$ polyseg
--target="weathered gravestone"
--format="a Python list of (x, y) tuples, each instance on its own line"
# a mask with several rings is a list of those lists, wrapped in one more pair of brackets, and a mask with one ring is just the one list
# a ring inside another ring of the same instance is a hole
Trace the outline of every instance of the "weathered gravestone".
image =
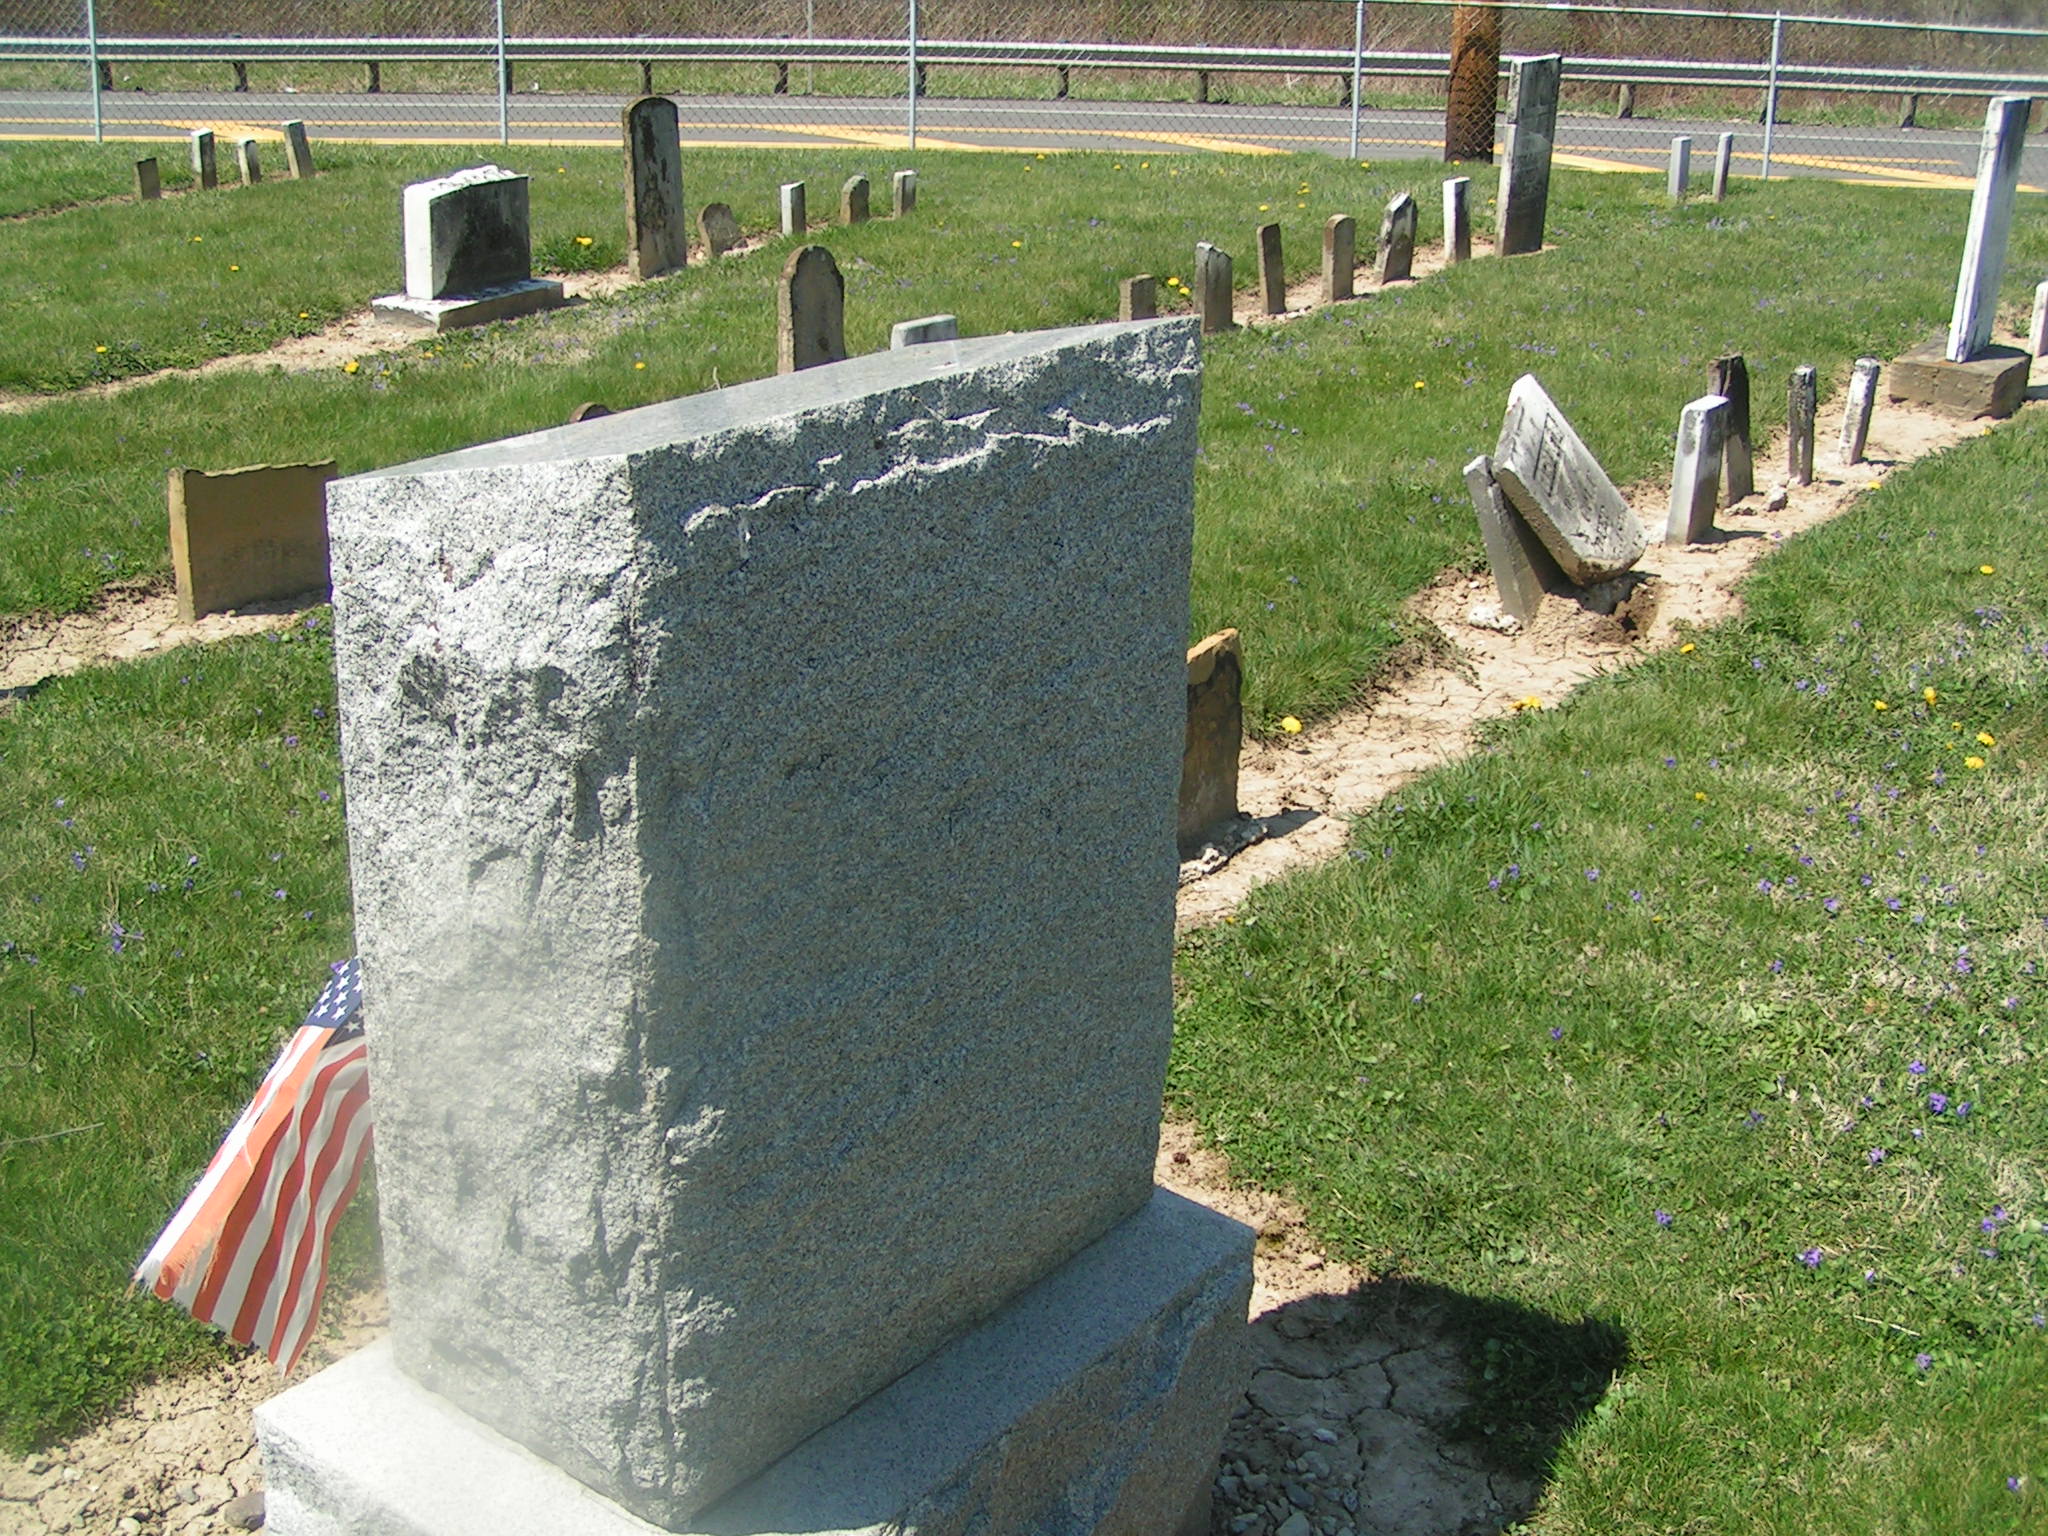
[(780, 184), (780, 196), (781, 232), (784, 236), (801, 235), (807, 232), (806, 183), (800, 182)]
[(1238, 630), (1228, 628), (1204, 639), (1186, 652), (1186, 730), (1178, 800), (1178, 851), (1183, 861), (1196, 856), (1213, 835), (1239, 820), (1237, 795), (1242, 734), (1242, 652)]
[(179, 617), (186, 621), (259, 602), (299, 596), (328, 586), (328, 545), (325, 488), (337, 473), (332, 460), (319, 463), (255, 466), (216, 472), (174, 467), (168, 481), (169, 540)]
[(1889, 398), (1919, 404), (1962, 418), (2011, 416), (2025, 397), (2029, 372), (2029, 354), (2018, 348), (1990, 344), (2013, 215), (2031, 100), (2020, 95), (1995, 98), (1988, 107), (1965, 245), (1948, 335), (1904, 352), (1887, 372)]
[(301, 120), (291, 120), (282, 124), (282, 129), (288, 175), (293, 179), (313, 179), (315, 172), (312, 150), (305, 123)]
[(1448, 265), (1469, 261), (1472, 256), (1470, 197), (1470, 177), (1447, 178), (1442, 185), (1443, 214), (1445, 235), (1445, 260)]
[(1510, 59), (1505, 162), (1501, 175), (1496, 253), (1504, 257), (1541, 250), (1543, 244), (1552, 153), (1561, 76), (1562, 55)]
[(844, 280), (830, 251), (823, 246), (809, 245), (796, 250), (787, 261), (777, 289), (777, 372), (786, 374), (846, 359), (844, 335)]
[(1287, 311), (1287, 299), (1280, 225), (1275, 222), (1258, 226), (1256, 233), (1262, 311), (1268, 315), (1281, 315)]
[(1417, 208), (1412, 196), (1404, 192), (1396, 195), (1387, 206), (1380, 229), (1376, 278), (1381, 285), (1410, 279), (1417, 231)]
[(891, 350), (940, 342), (954, 342), (960, 339), (957, 317), (949, 313), (895, 323), (892, 327), (890, 342)]
[(870, 184), (866, 176), (856, 175), (847, 179), (842, 186), (840, 214), (840, 222), (846, 226), (868, 221), (870, 215)]
[(192, 130), (190, 137), (192, 169), (200, 187), (205, 190), (215, 189), (218, 185), (217, 145), (215, 135), (210, 129)]
[(1204, 1512), (1224, 1426), (1245, 1382), (1251, 1232), (1151, 1184), (1171, 1023), (1176, 805), (1185, 741), (1185, 640), (1199, 368), (1197, 330), (1188, 320), (1001, 337), (861, 357), (840, 368), (742, 385), (345, 480), (332, 488), (338, 672), (356, 919), (370, 1041), (390, 1340), (264, 1405), (257, 1421), (276, 1536), (699, 1532), (1170, 1533)]
[(1492, 471), (1515, 510), (1526, 520), (1571, 582), (1583, 586), (1617, 575), (1633, 566), (1647, 547), (1642, 527), (1592, 454), (1533, 375), (1523, 375), (1512, 387)]
[(1335, 303), (1355, 297), (1356, 241), (1356, 223), (1350, 215), (1331, 215), (1324, 225), (1322, 259), (1322, 284), (1324, 303)]
[(1238, 327), (1234, 317), (1234, 287), (1231, 256), (1208, 242), (1199, 242), (1195, 249), (1194, 272), (1194, 301), (1204, 334), (1232, 331)]
[(2048, 356), (2048, 281), (2044, 281), (2036, 287), (2033, 298), (2028, 337), (2028, 352), (2035, 357)]
[(1731, 505), (1753, 494), (1755, 487), (1750, 382), (1745, 359), (1741, 354), (1728, 354), (1716, 360), (1711, 369), (1709, 392), (1728, 401), (1722, 458), (1722, 486), (1726, 502)]
[(635, 280), (647, 280), (687, 265), (687, 229), (684, 212), (678, 107), (667, 97), (645, 96), (629, 104), (622, 113), (621, 130), (625, 153), (625, 188), (628, 274)]
[(1157, 315), (1156, 284), (1153, 274), (1140, 274), (1120, 281), (1119, 287), (1119, 319), (1124, 322), (1152, 319)]
[(440, 331), (479, 324), (560, 306), (565, 302), (561, 282), (531, 277), (528, 177), (487, 164), (405, 187), (403, 194), (406, 287), (404, 293), (375, 300), (373, 310), (379, 317)]
[(698, 219), (700, 237), (708, 255), (713, 258), (722, 257), (742, 243), (743, 235), (737, 220), (729, 206), (719, 201), (703, 205)]
[(1787, 429), (1787, 471), (1790, 483), (1800, 486), (1812, 485), (1817, 404), (1817, 371), (1812, 365), (1802, 365), (1791, 371), (1788, 386)]
[(261, 171), (258, 141), (251, 137), (242, 137), (236, 143), (236, 161), (240, 183), (245, 187), (261, 183)]
[(1862, 463), (1875, 400), (1881, 363), (1876, 357), (1860, 357), (1854, 363), (1848, 388), (1840, 440), (1840, 459), (1845, 467)]
[(893, 174), (891, 183), (892, 197), (892, 217), (903, 218), (915, 210), (917, 195), (917, 173), (913, 170), (900, 170)]
[(1718, 137), (1712, 183), (1711, 200), (1718, 203), (1725, 200), (1732, 167), (1732, 159), (1735, 136), (1732, 132), (1724, 132)]
[(1526, 627), (1532, 621), (1547, 590), (1568, 588), (1569, 582), (1539, 537), (1506, 498), (1499, 484), (1491, 456), (1481, 455), (1465, 465), (1463, 475), (1479, 523), (1484, 546), (1504, 611)]
[(161, 178), (159, 164), (155, 157), (147, 157), (134, 161), (136, 193), (139, 200), (157, 200), (161, 198)]
[(1729, 401), (1721, 395), (1706, 395), (1687, 404), (1682, 410), (1677, 436), (1670, 506), (1664, 541), (1671, 546), (1701, 542), (1712, 530), (1729, 419)]
[(1670, 142), (1669, 160), (1667, 171), (1667, 195), (1672, 202), (1679, 203), (1685, 199), (1689, 183), (1692, 139), (1688, 136), (1674, 136)]

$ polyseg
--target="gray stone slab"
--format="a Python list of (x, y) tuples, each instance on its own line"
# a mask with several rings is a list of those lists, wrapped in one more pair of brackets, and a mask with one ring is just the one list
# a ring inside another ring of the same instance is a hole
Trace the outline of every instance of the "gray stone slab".
[(1208, 334), (1231, 331), (1237, 328), (1234, 312), (1234, 285), (1231, 258), (1228, 253), (1208, 242), (1199, 242), (1195, 248), (1193, 296), (1202, 332)]
[(1711, 200), (1718, 203), (1725, 200), (1732, 168), (1732, 159), (1735, 137), (1732, 132), (1724, 132), (1718, 136), (1712, 182)]
[(1667, 196), (1674, 203), (1684, 202), (1689, 186), (1692, 138), (1682, 135), (1671, 138), (1667, 171)]
[(700, 211), (698, 222), (700, 237), (708, 255), (713, 258), (721, 257), (742, 244), (743, 233), (735, 216), (729, 206), (720, 202), (705, 204)]
[(894, 323), (889, 344), (893, 351), (907, 347), (960, 340), (957, 317), (949, 313)]
[(1515, 382), (1494, 456), (1494, 474), (1513, 507), (1529, 524), (1569, 580), (1583, 587), (1631, 568), (1647, 547), (1643, 531), (1631, 510), (1571, 425), (1532, 374)]
[(809, 245), (794, 251), (786, 264), (777, 288), (778, 317), (777, 332), (778, 373), (787, 374), (843, 360), (848, 356), (844, 339), (844, 280), (828, 247)]
[(1547, 591), (1571, 585), (1533, 530), (1507, 500), (1498, 483), (1491, 457), (1482, 454), (1466, 465), (1462, 474), (1472, 501), (1503, 610), (1525, 626), (1532, 622)]
[(625, 159), (624, 174), (628, 273), (634, 280), (646, 280), (686, 267), (688, 241), (679, 135), (679, 113), (675, 102), (666, 97), (646, 96), (629, 103), (620, 116)]
[(1945, 355), (1953, 363), (1971, 360), (1990, 344), (2015, 203), (2020, 165), (2032, 103), (2026, 96), (2000, 96), (1989, 102), (1980, 149), (1980, 160)]
[(1844, 468), (1863, 462), (1869, 426), (1874, 407), (1881, 364), (1879, 358), (1861, 357), (1854, 363), (1848, 388), (1839, 444), (1839, 457)]
[(1755, 488), (1750, 381), (1745, 358), (1740, 354), (1728, 354), (1716, 360), (1711, 369), (1708, 394), (1724, 397), (1728, 403), (1721, 470), (1722, 488), (1726, 503), (1731, 505), (1753, 495)]
[(1356, 222), (1350, 215), (1331, 215), (1324, 225), (1322, 263), (1322, 284), (1324, 303), (1335, 303), (1355, 297), (1356, 242)]
[(1788, 385), (1787, 420), (1787, 473), (1791, 485), (1806, 486), (1812, 484), (1817, 403), (1817, 372), (1812, 365), (1802, 365), (1792, 370)]
[(2027, 350), (2030, 356), (2037, 357), (2048, 356), (2048, 281), (2044, 281), (2035, 287), (2028, 333)]
[(236, 162), (240, 184), (244, 186), (256, 185), (262, 180), (258, 141), (251, 137), (243, 137), (236, 142)]
[(915, 210), (917, 196), (917, 172), (907, 169), (895, 172), (891, 180), (892, 202), (892, 217), (903, 218)]
[(1977, 354), (1963, 363), (1949, 360), (1939, 339), (1903, 351), (1885, 368), (1887, 398), (1924, 406), (1963, 420), (1986, 416), (2000, 418), (2014, 414), (2025, 399), (2031, 368), (2030, 354), (2018, 348), (1994, 344), (1980, 348)]
[[(1143, 1208), (1039, 1284), (685, 1525), (698, 1536), (833, 1532), (851, 1536), (974, 1536), (983, 1532), (1057, 1531), (1075, 1536), (1172, 1536), (1188, 1508), (1203, 1505), (1226, 1422), (1250, 1372), (1248, 1307), (1252, 1234), (1241, 1225), (1159, 1190)], [(646, 1536), (659, 1530), (413, 1382), (382, 1341), (260, 1406), (255, 1415), (268, 1489), (266, 1529), (276, 1536)]]
[(526, 282), (531, 276), (528, 177), (486, 164), (404, 187), (402, 197), (405, 249), (405, 294), (412, 299), (465, 298)]
[(438, 334), (558, 308), (567, 303), (562, 282), (556, 280), (528, 278), (522, 282), (507, 284), (468, 296), (439, 299), (418, 299), (406, 294), (388, 295), (372, 301), (373, 315), (396, 324), (412, 326)]
[(1154, 319), (1157, 314), (1156, 280), (1152, 274), (1140, 274), (1120, 281), (1119, 287), (1119, 319), (1124, 322)]
[(1470, 261), (1472, 254), (1472, 241), (1470, 199), (1470, 177), (1454, 177), (1444, 180), (1442, 189), (1445, 238), (1445, 260), (1448, 265)]
[(1508, 59), (1510, 71), (1504, 165), (1498, 195), (1497, 255), (1508, 256), (1542, 249), (1563, 56), (1554, 55)]
[(840, 224), (851, 225), (866, 222), (870, 216), (870, 184), (867, 177), (855, 174), (842, 184), (840, 211)]
[(212, 130), (200, 129), (191, 131), (190, 139), (192, 171), (202, 190), (212, 190), (218, 186), (217, 141)]
[(1287, 299), (1280, 226), (1276, 221), (1256, 227), (1255, 233), (1258, 255), (1258, 266), (1262, 311), (1268, 315), (1286, 314)]
[(329, 505), (351, 865), (376, 1096), (380, 1220), (397, 1362), (411, 1376), (646, 1519), (676, 1526), (1062, 1264), (1148, 1201), (1171, 1021), (1175, 859), (1200, 348), (1194, 322), (1169, 319), (922, 346), (710, 392), (335, 482)]
[(1391, 199), (1386, 208), (1379, 234), (1376, 279), (1380, 285), (1411, 279), (1418, 220), (1417, 207), (1411, 195), (1403, 191)]
[(138, 200), (157, 200), (161, 198), (161, 180), (159, 163), (155, 157), (145, 157), (134, 162), (136, 193)]
[(1723, 452), (1729, 421), (1729, 401), (1722, 395), (1706, 395), (1687, 404), (1682, 411), (1677, 434), (1670, 505), (1664, 538), (1667, 545), (1683, 545), (1702, 542), (1713, 529), (1714, 512), (1718, 501)]
[(807, 230), (806, 183), (799, 181), (780, 185), (779, 198), (781, 221), (781, 233), (785, 236), (802, 236)]
[(312, 179), (316, 173), (312, 150), (305, 123), (301, 120), (290, 120), (281, 125), (284, 143), (287, 173), (293, 180)]

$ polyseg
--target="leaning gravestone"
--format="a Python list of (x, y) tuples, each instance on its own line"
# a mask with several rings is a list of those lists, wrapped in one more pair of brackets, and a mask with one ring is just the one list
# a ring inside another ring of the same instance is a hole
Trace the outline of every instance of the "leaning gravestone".
[(1500, 486), (1491, 456), (1481, 455), (1465, 465), (1463, 475), (1479, 523), (1484, 546), (1504, 611), (1525, 627), (1532, 622), (1548, 589), (1569, 585), (1557, 563), (1525, 519), (1508, 502)]
[(1234, 316), (1234, 286), (1231, 256), (1208, 242), (1197, 242), (1194, 264), (1195, 277), (1194, 290), (1195, 306), (1204, 334), (1227, 332), (1238, 328)]
[(1262, 310), (1267, 315), (1286, 314), (1287, 300), (1280, 225), (1274, 221), (1257, 227), (1256, 238)]
[(1709, 393), (1724, 398), (1728, 403), (1722, 461), (1722, 488), (1726, 502), (1731, 505), (1751, 495), (1755, 490), (1750, 382), (1745, 359), (1741, 354), (1728, 354), (1716, 360), (1712, 367)]
[(907, 347), (943, 342), (954, 342), (960, 339), (957, 317), (951, 314), (942, 314), (896, 323), (891, 327), (890, 350), (900, 350)]
[(291, 179), (312, 179), (315, 174), (313, 155), (305, 124), (302, 120), (291, 120), (282, 124), (287, 170)]
[(381, 318), (440, 331), (481, 324), (560, 306), (565, 302), (561, 283), (531, 277), (527, 177), (487, 164), (405, 187), (403, 194), (406, 287), (404, 293), (375, 300), (372, 311)]
[(1119, 288), (1119, 319), (1124, 322), (1156, 318), (1156, 282), (1153, 274), (1140, 274), (1120, 281)]
[(635, 280), (646, 280), (687, 266), (687, 228), (684, 215), (678, 108), (668, 97), (647, 96), (630, 103), (622, 113), (621, 128), (625, 152), (625, 181), (628, 274)]
[(903, 218), (915, 210), (917, 195), (917, 174), (915, 170), (901, 170), (894, 173), (891, 180), (892, 200), (892, 218)]
[(1376, 278), (1381, 285), (1410, 279), (1417, 231), (1417, 208), (1412, 196), (1404, 192), (1396, 195), (1387, 206), (1380, 229)]
[(1720, 395), (1707, 395), (1691, 402), (1682, 410), (1676, 443), (1673, 478), (1665, 537), (1667, 545), (1683, 545), (1701, 542), (1712, 530), (1730, 413), (1728, 400)]
[(1350, 215), (1329, 216), (1324, 228), (1322, 267), (1322, 283), (1324, 303), (1334, 303), (1355, 297), (1356, 223)]
[(1881, 366), (1880, 359), (1860, 356), (1854, 363), (1848, 388), (1839, 445), (1841, 462), (1845, 467), (1863, 463)]
[(200, 129), (192, 131), (190, 137), (192, 168), (201, 190), (211, 190), (218, 187), (217, 142), (212, 130)]
[(1178, 851), (1183, 861), (1197, 856), (1212, 837), (1239, 820), (1238, 791), (1242, 733), (1243, 654), (1237, 629), (1224, 629), (1187, 650), (1185, 743), (1178, 799)]
[(1562, 55), (1516, 58), (1510, 61), (1505, 162), (1501, 177), (1496, 254), (1503, 256), (1539, 251), (1543, 245), (1552, 154), (1561, 77)]
[(778, 316), (777, 339), (778, 373), (786, 374), (847, 359), (844, 337), (844, 280), (828, 248), (812, 245), (799, 248), (787, 261), (777, 289)]
[(1643, 530), (1628, 506), (1566, 418), (1532, 374), (1515, 382), (1494, 456), (1494, 474), (1513, 507), (1526, 520), (1571, 582), (1583, 586), (1617, 575), (1633, 566), (1647, 547)]
[(158, 160), (154, 156), (136, 160), (134, 164), (136, 194), (139, 200), (157, 200), (161, 198), (161, 178)]
[(866, 176), (856, 175), (847, 179), (842, 187), (840, 218), (841, 224), (850, 225), (866, 222), (870, 216), (870, 185)]
[(719, 202), (705, 204), (699, 212), (699, 235), (710, 258), (723, 257), (742, 243), (743, 233), (729, 206)]
[(236, 161), (240, 183), (245, 187), (258, 184), (261, 180), (261, 171), (258, 141), (251, 137), (243, 137), (236, 142)]
[(356, 917), (371, 1045), (391, 1339), (265, 1404), (257, 1418), (275, 1536), (741, 1532), (1172, 1532), (1204, 1514), (1223, 1429), (1244, 1386), (1251, 1233), (1152, 1186), (1171, 1015), (1177, 786), (1181, 775), (1199, 350), (1186, 320), (1001, 337), (866, 356), (837, 369), (741, 385), (345, 480), (332, 489), (338, 670)]
[(1792, 371), (1788, 384), (1787, 435), (1788, 478), (1794, 486), (1812, 485), (1817, 404), (1817, 370), (1811, 365), (1801, 365)]

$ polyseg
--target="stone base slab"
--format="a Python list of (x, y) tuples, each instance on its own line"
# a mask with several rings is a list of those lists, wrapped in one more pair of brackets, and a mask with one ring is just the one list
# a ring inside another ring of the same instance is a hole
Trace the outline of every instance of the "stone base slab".
[(2024, 399), (2028, 383), (2030, 361), (2026, 353), (2013, 347), (1989, 346), (1979, 356), (1960, 363), (1946, 359), (1942, 342), (1938, 337), (1901, 355), (1886, 369), (1888, 397), (1891, 401), (1921, 405), (1960, 419), (2012, 416)]
[[(1248, 1380), (1252, 1233), (1245, 1226), (1160, 1189), (1143, 1208), (1020, 1297), (687, 1523), (698, 1536), (767, 1536), (771, 1533), (1018, 1536), (1051, 1530), (1078, 1536), (1193, 1536), (1207, 1529), (1208, 1496), (1225, 1426)], [(267, 1481), (267, 1530), (279, 1536), (652, 1536), (660, 1530), (471, 1418), (399, 1371), (382, 1341), (259, 1407), (255, 1416)]]
[(419, 299), (401, 293), (373, 300), (373, 313), (377, 318), (430, 331), (436, 334), (564, 306), (567, 302), (561, 282), (543, 279), (530, 279), (470, 296), (445, 299)]

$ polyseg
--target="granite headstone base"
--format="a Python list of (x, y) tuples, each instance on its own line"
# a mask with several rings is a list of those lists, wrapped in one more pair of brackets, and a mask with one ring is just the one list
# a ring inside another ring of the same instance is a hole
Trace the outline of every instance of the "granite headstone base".
[[(1012, 1302), (687, 1523), (698, 1536), (768, 1536), (773, 1533), (948, 1536), (1054, 1530), (1074, 1536), (1203, 1536), (1221, 1437), (1248, 1375), (1252, 1232), (1241, 1224), (1160, 1189), (1145, 1206)], [(656, 1527), (463, 1413), (401, 1372), (380, 1342), (257, 1409), (272, 1536), (655, 1536)]]
[(373, 314), (380, 319), (437, 333), (480, 325), (564, 306), (567, 302), (561, 282), (547, 279), (529, 279), (472, 295), (435, 299), (415, 298), (405, 294), (389, 295), (372, 301)]
[(2006, 346), (1988, 346), (1968, 361), (1955, 362), (1945, 358), (1943, 341), (1937, 338), (1899, 355), (1887, 370), (1887, 394), (1891, 401), (1920, 405), (1959, 419), (2011, 417), (2025, 398), (2031, 361), (2024, 350)]

